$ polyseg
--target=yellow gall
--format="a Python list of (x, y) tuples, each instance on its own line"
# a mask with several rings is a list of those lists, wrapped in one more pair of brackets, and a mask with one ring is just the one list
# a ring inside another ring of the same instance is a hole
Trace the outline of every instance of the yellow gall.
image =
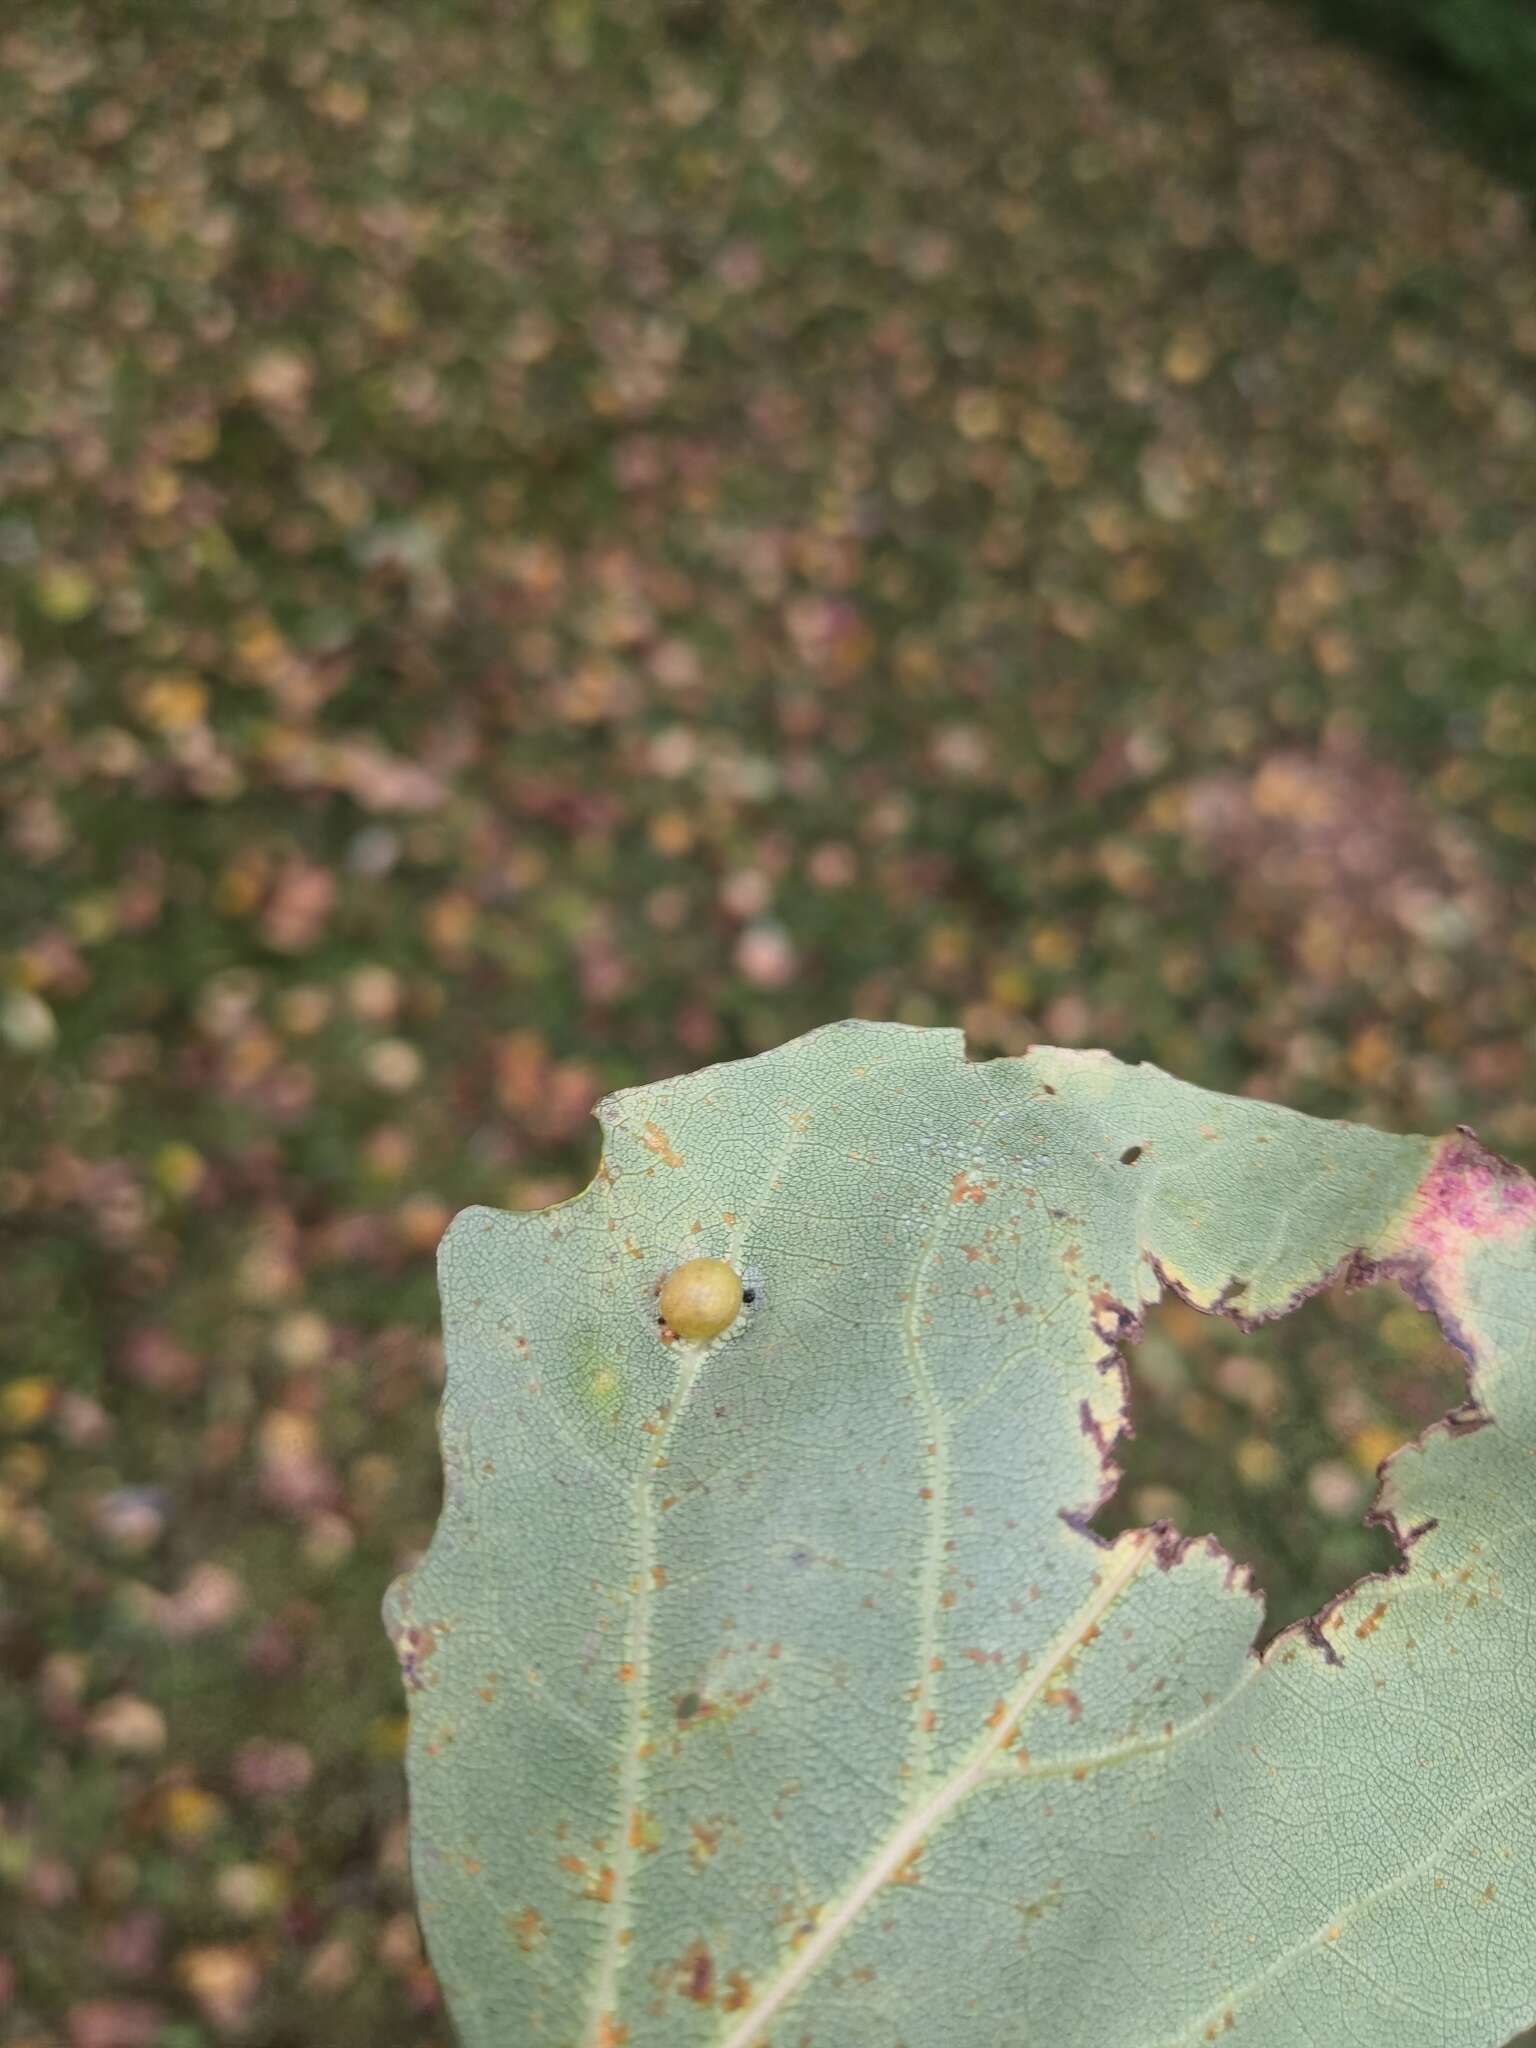
[(664, 1281), (659, 1292), (659, 1309), (666, 1326), (680, 1339), (692, 1342), (708, 1341), (724, 1332), (735, 1320), (742, 1306), (743, 1293), (741, 1279), (726, 1261), (713, 1258), (695, 1258), (680, 1265)]

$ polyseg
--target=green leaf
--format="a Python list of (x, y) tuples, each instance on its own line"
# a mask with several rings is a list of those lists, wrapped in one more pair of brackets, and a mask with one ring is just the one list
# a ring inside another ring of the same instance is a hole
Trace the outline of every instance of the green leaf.
[[(603, 1164), (580, 1197), (537, 1215), (462, 1214), (440, 1253), (449, 1367), (442, 1425), (447, 1500), (427, 1559), (391, 1591), (388, 1622), (411, 1690), (413, 1862), (430, 1950), (466, 2048), (751, 2048), (1176, 2048), (1230, 2037), (1269, 2048), (1495, 2048), (1536, 2012), (1536, 1667), (1532, 1653), (1536, 1478), (1536, 1185), (1462, 1135), (1438, 1142), (1316, 1121), (1081, 1051), (967, 1064), (959, 1033), (846, 1023), (759, 1056), (605, 1101)], [(1164, 1287), (1247, 1321), (1279, 1315), (1339, 1274), (1400, 1280), (1475, 1367), (1475, 1400), (1391, 1461), (1377, 1507), (1406, 1548), (1402, 1572), (1368, 1581), (1255, 1656), (1260, 1609), (1243, 1573), (1214, 1546), (1155, 1527), (1103, 1545), (1083, 1525), (1110, 1488), (1126, 1393), (1116, 1350)], [(697, 1255), (735, 1262), (754, 1298), (726, 1335), (703, 1347), (663, 1342), (654, 1290), (671, 1268)]]

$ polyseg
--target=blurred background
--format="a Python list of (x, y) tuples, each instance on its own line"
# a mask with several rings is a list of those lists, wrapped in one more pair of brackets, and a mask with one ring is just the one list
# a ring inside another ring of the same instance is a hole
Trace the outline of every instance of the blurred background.
[[(11, 2048), (449, 2048), (407, 1884), (398, 1676), (377, 1619), (382, 1586), (424, 1544), (437, 1504), (435, 1240), (460, 1204), (543, 1205), (585, 1183), (604, 1090), (759, 1049), (843, 1014), (963, 1025), (979, 1057), (1049, 1041), (1106, 1046), (1202, 1083), (1405, 1130), (1469, 1123), (1496, 1149), (1536, 1164), (1536, 242), (1536, 35), (1522, 0), (1358, 0), (1321, 14), (1212, 0), (1075, 0), (1075, 5), (444, 0), (11, 0), (0, 26), (0, 916), (1, 1670), (0, 2037)], [(1107, 1527), (1166, 1513), (1258, 1566), (1276, 1628), (1392, 1553), (1362, 1522), (1379, 1458), (1461, 1396), (1455, 1359), (1398, 1296), (1325, 1297), (1255, 1337), (1172, 1307), (1135, 1356), (1137, 1441)]]

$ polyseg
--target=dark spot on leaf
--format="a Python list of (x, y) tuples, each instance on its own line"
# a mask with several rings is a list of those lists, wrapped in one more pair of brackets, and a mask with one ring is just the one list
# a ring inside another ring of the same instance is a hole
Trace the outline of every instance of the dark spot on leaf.
[(1120, 1156), (1121, 1163), (1128, 1166), (1134, 1165), (1142, 1155), (1144, 1148), (1141, 1144), (1133, 1144), (1125, 1149)]
[(702, 1944), (696, 1941), (684, 1955), (681, 1966), (681, 1990), (683, 1996), (697, 2003), (706, 2004), (712, 2002), (714, 1985), (714, 1964), (709, 1952)]
[(679, 1697), (675, 1704), (676, 1719), (680, 1722), (686, 1722), (698, 1714), (702, 1706), (701, 1696), (695, 1691), (691, 1691)]
[(744, 1304), (749, 1305), (753, 1304), (756, 1299), (756, 1293), (755, 1289), (748, 1288), (743, 1290), (742, 1299)]

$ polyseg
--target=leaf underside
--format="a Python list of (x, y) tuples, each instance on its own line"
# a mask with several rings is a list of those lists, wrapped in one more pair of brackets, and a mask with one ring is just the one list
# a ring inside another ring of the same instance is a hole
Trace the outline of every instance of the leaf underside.
[[(386, 1615), (410, 1694), (413, 1865), (429, 1948), (465, 2048), (1172, 2048), (1229, 2038), (1267, 2048), (1496, 2048), (1536, 2013), (1536, 1371), (1536, 1185), (1471, 1140), (1391, 1136), (1205, 1092), (1101, 1054), (1038, 1048), (1022, 1058), (968, 1064), (959, 1032), (858, 1023), (828, 1027), (770, 1053), (608, 1099), (602, 1165), (580, 1197), (534, 1216), (465, 1211), (439, 1254), (447, 1340), (443, 1514), (426, 1559), (391, 1590)], [(1155, 1527), (1103, 1544), (1083, 1526), (1111, 1489), (1126, 1392), (1117, 1349), (1164, 1289), (1248, 1321), (1279, 1315), (1339, 1274), (1401, 1282), (1469, 1360), (1469, 1403), (1389, 1462), (1375, 1509), (1405, 1549), (1401, 1571), (1368, 1580), (1255, 1656), (1261, 1611), (1245, 1575), (1216, 1548)], [(734, 1261), (755, 1297), (729, 1334), (706, 1347), (663, 1342), (654, 1290), (671, 1267), (700, 1254)]]

